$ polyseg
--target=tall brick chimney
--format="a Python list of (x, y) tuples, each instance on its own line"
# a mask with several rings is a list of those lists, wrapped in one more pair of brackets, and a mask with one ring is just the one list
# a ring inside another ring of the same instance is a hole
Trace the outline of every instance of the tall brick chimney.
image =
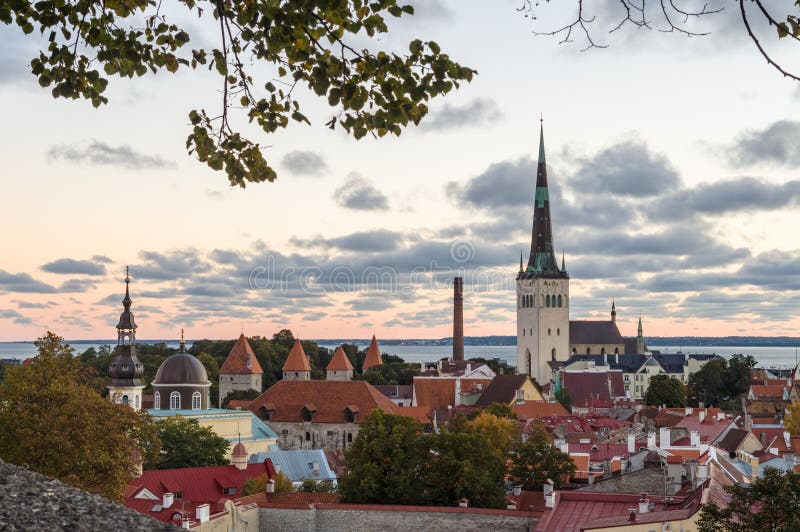
[(453, 349), (452, 356), (453, 360), (464, 360), (464, 346), (463, 323), (463, 277), (454, 277), (454, 303), (453, 326)]

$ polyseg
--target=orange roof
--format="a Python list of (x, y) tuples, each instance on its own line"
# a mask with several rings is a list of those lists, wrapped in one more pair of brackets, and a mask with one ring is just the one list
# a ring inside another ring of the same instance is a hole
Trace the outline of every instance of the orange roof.
[(587, 454), (569, 454), (570, 457), (574, 463), (576, 468), (576, 472), (573, 478), (584, 479), (588, 479), (588, 474), (590, 459)]
[(536, 401), (526, 401), (523, 403), (516, 403), (512, 405), (512, 411), (517, 414), (518, 418), (524, 421), (529, 419), (536, 418), (550, 417), (555, 415), (567, 417), (571, 415), (559, 402)]
[(786, 387), (785, 383), (782, 385), (751, 385), (751, 389), (752, 393), (755, 397), (764, 398), (768, 397), (777, 398), (783, 398), (784, 388)]
[(370, 345), (367, 351), (365, 359), (362, 366), (362, 371), (366, 370), (373, 367), (379, 366), (382, 364), (382, 360), (381, 355), (375, 335), (373, 335)]
[(335, 351), (334, 355), (328, 365), (326, 369), (328, 370), (347, 371), (351, 371), (354, 369), (349, 359), (344, 351), (342, 347), (338, 347)]
[(303, 408), (309, 405), (314, 405), (313, 423), (345, 423), (347, 419), (347, 408), (352, 412), (357, 409), (358, 415), (357, 422), (363, 419), (377, 408), (389, 413), (396, 413), (399, 407), (366, 381), (340, 381), (318, 380), (302, 381), (280, 380), (248, 405), (248, 409), (260, 417), (264, 417), (263, 409), (271, 411), (270, 422), (303, 422)]
[(415, 407), (396, 407), (395, 412), (396, 414), (414, 418), (419, 422), (423, 424), (431, 423), (431, 417), (429, 409), (423, 406), (417, 406)]
[(306, 355), (299, 339), (296, 339), (293, 347), (287, 358), (282, 370), (285, 371), (312, 371)]
[(241, 334), (234, 345), (219, 371), (219, 374), (263, 374), (263, 371), (251, 347), (244, 334)]
[(431, 410), (445, 409), (449, 406), (455, 406), (455, 379), (451, 378), (423, 378), (413, 377), (414, 397), (417, 405), (425, 407)]

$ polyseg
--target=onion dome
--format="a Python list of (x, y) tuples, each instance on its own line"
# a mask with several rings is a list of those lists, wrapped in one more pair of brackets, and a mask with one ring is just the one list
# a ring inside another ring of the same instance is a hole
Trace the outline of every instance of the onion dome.
[(161, 365), (157, 371), (153, 385), (187, 384), (204, 385), (210, 384), (205, 367), (197, 358), (188, 353), (176, 353), (167, 358)]
[(247, 450), (244, 444), (239, 441), (234, 447), (232, 451), (232, 455), (233, 457), (244, 456), (248, 456)]

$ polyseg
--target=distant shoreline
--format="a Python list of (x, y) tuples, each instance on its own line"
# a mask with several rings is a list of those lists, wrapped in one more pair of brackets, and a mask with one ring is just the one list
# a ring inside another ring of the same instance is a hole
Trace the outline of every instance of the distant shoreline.
[[(781, 336), (776, 337), (744, 336), (711, 337), (689, 336), (673, 336), (671, 337), (646, 337), (646, 344), (653, 347), (664, 346), (683, 346), (687, 348), (712, 346), (719, 347), (782, 347), (787, 348), (800, 347), (800, 337), (793, 337)], [(452, 346), (452, 337), (438, 338), (379, 339), (380, 345), (391, 346)], [(469, 337), (464, 337), (464, 344), (468, 346), (516, 346), (516, 336), (497, 336)], [(315, 343), (338, 345), (345, 343), (360, 344), (366, 344), (370, 343), (370, 338), (329, 338), (327, 339), (312, 339)], [(116, 345), (116, 339), (89, 339), (87, 340), (65, 340), (71, 345), (93, 344), (101, 344)], [(165, 343), (169, 344), (176, 343), (176, 339), (138, 340), (145, 344)], [(32, 340), (21, 340), (17, 341), (0, 341), (0, 345), (9, 344), (32, 343)], [(197, 340), (186, 340), (189, 345)]]

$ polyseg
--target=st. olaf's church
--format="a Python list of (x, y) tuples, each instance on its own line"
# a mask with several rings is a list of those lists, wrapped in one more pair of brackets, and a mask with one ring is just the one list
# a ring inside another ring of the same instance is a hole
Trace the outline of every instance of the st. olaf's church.
[(637, 337), (626, 338), (621, 335), (616, 323), (616, 309), (612, 301), (611, 319), (607, 321), (569, 320), (569, 277), (563, 256), (559, 265), (554, 250), (543, 134), (543, 127), (540, 136), (530, 255), (525, 268), (521, 256), (519, 270), (516, 276), (517, 312), (517, 372), (529, 374), (542, 386), (551, 380), (551, 362), (566, 361), (571, 355), (645, 354), (645, 347), (640, 317)]

